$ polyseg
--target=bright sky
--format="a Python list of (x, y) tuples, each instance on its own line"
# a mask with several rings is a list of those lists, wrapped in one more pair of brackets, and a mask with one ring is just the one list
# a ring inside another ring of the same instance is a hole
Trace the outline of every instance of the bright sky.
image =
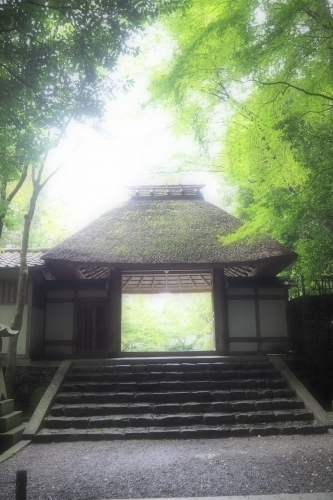
[[(217, 202), (217, 185), (213, 175), (205, 173), (183, 172), (172, 177), (170, 171), (175, 170), (180, 161), (175, 157), (180, 154), (195, 156), (196, 146), (191, 137), (176, 138), (173, 132), (173, 118), (169, 112), (158, 107), (142, 106), (149, 99), (148, 84), (148, 75), (152, 66), (163, 59), (167, 60), (172, 55), (172, 47), (163, 40), (162, 44), (152, 42), (150, 38), (144, 48), (144, 56), (136, 59), (128, 57), (122, 57), (119, 69), (120, 74), (130, 74), (136, 82), (127, 94), (121, 94), (114, 100), (108, 104), (108, 110), (102, 125), (103, 133), (98, 133), (87, 126), (73, 124), (68, 131), (68, 139), (50, 157), (49, 168), (53, 168), (69, 155), (63, 167), (49, 183), (48, 192), (51, 201), (62, 208), (61, 222), (67, 225), (69, 233), (75, 232), (112, 207), (127, 200), (129, 195), (126, 187), (134, 184), (189, 183), (193, 182), (207, 184), (203, 194), (208, 201)], [(149, 35), (156, 41), (156, 31)], [(189, 171), (193, 168), (190, 164)]]

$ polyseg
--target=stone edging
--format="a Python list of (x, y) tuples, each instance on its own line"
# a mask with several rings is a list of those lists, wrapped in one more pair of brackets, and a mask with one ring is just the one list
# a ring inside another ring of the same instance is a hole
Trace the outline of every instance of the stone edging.
[(22, 437), (26, 440), (31, 440), (33, 438), (40, 428), (43, 420), (47, 414), (53, 403), (53, 401), (70, 367), (72, 362), (71, 360), (67, 360), (62, 362), (57, 371), (53, 379), (41, 400), (40, 401), (25, 430)]
[[(173, 498), (160, 498), (142, 499), (145, 500), (333, 500), (333, 492), (323, 492), (321, 493), (302, 493), (290, 494), (286, 493), (278, 494), (248, 495), (244, 496), (229, 496), (207, 497), (193, 497), (179, 498), (181, 497)], [(112, 500), (110, 499), (100, 499), (103, 500)]]
[(22, 440), (20, 441), (4, 452), (0, 455), (0, 464), (6, 460), (10, 458), (19, 451), (26, 446), (32, 442), (29, 440)]
[(301, 399), (304, 403), (306, 408), (312, 412), (317, 420), (330, 428), (333, 428), (333, 420), (332, 415), (324, 410), (305, 387), (296, 376), (288, 367), (281, 358), (280, 356), (276, 355), (268, 355), (267, 357), (276, 369), (280, 371), (281, 375), (285, 378), (288, 384), (289, 388), (295, 390), (297, 397)]

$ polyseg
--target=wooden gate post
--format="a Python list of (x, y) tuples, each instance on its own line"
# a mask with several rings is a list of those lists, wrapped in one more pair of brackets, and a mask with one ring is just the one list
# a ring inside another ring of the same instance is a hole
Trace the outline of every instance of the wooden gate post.
[(229, 341), (227, 317), (227, 306), (226, 289), (223, 269), (213, 269), (213, 299), (214, 317), (215, 327), (216, 351), (220, 354), (227, 354), (229, 347)]
[(121, 351), (121, 312), (122, 290), (122, 277), (120, 269), (110, 269), (110, 276), (109, 299), (109, 344), (111, 353), (119, 355)]
[(18, 470), (16, 473), (16, 489), (15, 500), (25, 500), (27, 499), (26, 495), (27, 483), (27, 471), (25, 470)]

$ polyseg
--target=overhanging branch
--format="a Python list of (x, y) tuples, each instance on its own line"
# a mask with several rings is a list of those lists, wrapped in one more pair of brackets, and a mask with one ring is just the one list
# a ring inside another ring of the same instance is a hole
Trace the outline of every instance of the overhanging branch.
[(23, 170), (21, 174), (20, 178), (18, 182), (10, 194), (8, 195), (7, 200), (8, 202), (12, 201), (12, 200), (22, 186), (27, 176), (28, 166), (28, 164)]
[(21, 83), (32, 90), (36, 97), (38, 96), (38, 92), (42, 91), (40, 89), (36, 89), (30, 84), (14, 72), (4, 64), (1, 64), (1, 68), (2, 66), (12, 77), (16, 79)]
[(287, 87), (292, 88), (305, 94), (311, 96), (316, 97), (320, 97), (333, 102), (333, 96), (330, 96), (325, 94), (313, 92), (307, 90), (303, 88), (290, 83), (285, 81), (265, 82), (257, 80), (252, 80), (253, 82), (258, 83), (261, 85), (269, 86), (278, 85), (283, 85)]

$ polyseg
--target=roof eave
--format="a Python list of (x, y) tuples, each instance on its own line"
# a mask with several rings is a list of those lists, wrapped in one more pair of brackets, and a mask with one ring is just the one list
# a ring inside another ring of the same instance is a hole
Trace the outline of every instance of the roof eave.
[(274, 276), (290, 265), (297, 258), (297, 254), (293, 252), (289, 254), (281, 255), (255, 260), (224, 262), (200, 262), (174, 263), (170, 262), (158, 263), (124, 263), (114, 262), (92, 261), (81, 261), (62, 259), (45, 259), (46, 267), (50, 265), (63, 266), (68, 266), (69, 262), (73, 266), (80, 266), (84, 265), (88, 266), (127, 270), (145, 270), (154, 269), (159, 270), (172, 269), (176, 270), (183, 269), (183, 270), (196, 268), (197, 269), (216, 269), (236, 267), (247, 266), (255, 268), (250, 276)]

